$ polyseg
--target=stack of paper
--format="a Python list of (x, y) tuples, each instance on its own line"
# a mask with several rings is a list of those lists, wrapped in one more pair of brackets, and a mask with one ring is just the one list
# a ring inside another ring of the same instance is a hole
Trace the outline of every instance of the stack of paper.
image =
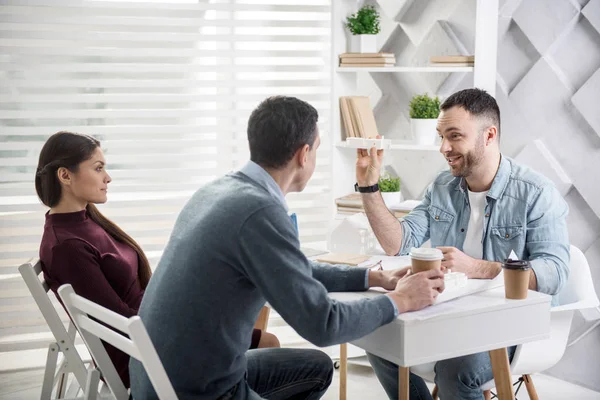
[(344, 53), (339, 55), (340, 67), (351, 67), (355, 68), (374, 67), (393, 67), (396, 62), (394, 53)]
[(430, 65), (435, 66), (474, 66), (474, 56), (454, 55), (448, 55), (444, 56), (430, 56)]
[[(338, 214), (350, 214), (363, 213), (364, 211), (361, 193), (351, 193), (342, 197), (335, 199)], [(391, 207), (391, 210), (396, 218), (401, 218), (407, 215), (414, 207), (421, 202), (417, 200), (408, 200)]]
[(325, 255), (319, 256), (317, 257), (316, 261), (325, 263), (334, 264), (342, 264), (355, 266), (365, 262), (369, 260), (372, 256), (356, 254), (338, 253), (330, 253)]

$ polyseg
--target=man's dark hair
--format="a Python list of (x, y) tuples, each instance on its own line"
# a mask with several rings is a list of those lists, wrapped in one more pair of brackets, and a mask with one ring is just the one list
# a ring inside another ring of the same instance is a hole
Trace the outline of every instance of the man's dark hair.
[(250, 150), (250, 159), (261, 166), (276, 169), (284, 167), (301, 147), (308, 144), (312, 150), (317, 134), (318, 111), (308, 103), (293, 97), (275, 96), (265, 99), (251, 114), (248, 122), (247, 133)]
[(500, 111), (497, 103), (493, 96), (489, 95), (485, 90), (474, 88), (459, 91), (448, 97), (440, 106), (440, 110), (445, 111), (455, 106), (461, 107), (474, 116), (487, 119), (489, 121), (489, 125), (494, 125), (497, 129), (499, 139), (500, 135)]

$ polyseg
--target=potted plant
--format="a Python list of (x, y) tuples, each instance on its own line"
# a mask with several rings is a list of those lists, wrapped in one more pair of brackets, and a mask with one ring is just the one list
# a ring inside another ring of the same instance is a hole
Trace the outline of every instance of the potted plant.
[(378, 182), (380, 192), (387, 207), (390, 208), (391, 206), (399, 204), (403, 200), (400, 191), (400, 177), (393, 177), (388, 174), (383, 174), (380, 178)]
[(350, 52), (361, 53), (377, 53), (377, 47), (376, 36), (380, 31), (380, 16), (374, 5), (365, 5), (358, 10), (358, 11), (347, 18), (346, 26), (352, 34), (351, 47)]
[(426, 94), (420, 95), (415, 95), (412, 99), (410, 103), (411, 130), (414, 138), (418, 144), (425, 145), (434, 145), (437, 137), (436, 128), (437, 120), (440, 110), (440, 101), (438, 97), (433, 98)]

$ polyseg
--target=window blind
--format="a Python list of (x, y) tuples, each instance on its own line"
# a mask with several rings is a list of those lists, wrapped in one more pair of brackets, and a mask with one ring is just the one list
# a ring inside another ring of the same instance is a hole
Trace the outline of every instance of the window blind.
[(46, 209), (37, 199), (33, 182), (39, 152), (46, 138), (61, 129), (93, 135), (101, 141), (111, 179), (108, 203), (98, 208), (139, 242), (155, 267), (179, 211), (195, 190), (205, 183), (242, 166), (249, 157), (245, 126), (250, 112), (268, 95), (294, 95), (313, 104), (320, 112), (319, 127), (322, 141), (314, 177), (303, 193), (288, 196), (289, 208), (298, 214), (302, 242), (324, 241), (331, 209), (329, 194), (330, 172), (330, 136), (328, 130), (330, 98), (330, 5), (328, 0), (127, 1), (93, 0), (3, 0), (0, 4), (0, 352), (47, 346), (49, 336), (46, 326), (17, 270), (18, 265), (38, 254)]

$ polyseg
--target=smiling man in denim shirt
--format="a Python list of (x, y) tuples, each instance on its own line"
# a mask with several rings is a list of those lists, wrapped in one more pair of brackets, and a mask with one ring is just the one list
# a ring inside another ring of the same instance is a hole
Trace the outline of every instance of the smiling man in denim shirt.
[[(499, 153), (500, 113), (496, 100), (482, 89), (466, 89), (453, 94), (442, 103), (437, 127), (441, 142), (440, 151), (448, 162), (449, 170), (442, 172), (427, 189), (421, 202), (401, 223), (388, 211), (378, 191), (366, 192), (377, 183), (384, 151), (359, 150), (356, 169), (358, 185), (361, 190), (364, 207), (370, 223), (383, 249), (390, 255), (405, 255), (414, 247), (419, 247), (430, 238), (432, 247), (439, 247), (444, 255), (442, 267), (465, 273), (469, 278), (490, 279), (500, 274), (502, 262), (513, 250), (518, 258), (530, 261), (533, 269), (529, 284), (530, 289), (556, 296), (568, 279), (569, 243), (566, 222), (568, 206), (549, 179)], [(478, 387), (493, 378), (488, 352), (436, 362), (435, 370), (440, 396), (445, 399), (483, 399), (483, 393)], [(369, 354), (369, 358), (382, 384), (392, 399), (398, 394), (398, 370), (396, 365)], [(511, 360), (515, 349), (511, 347), (507, 350)]]

